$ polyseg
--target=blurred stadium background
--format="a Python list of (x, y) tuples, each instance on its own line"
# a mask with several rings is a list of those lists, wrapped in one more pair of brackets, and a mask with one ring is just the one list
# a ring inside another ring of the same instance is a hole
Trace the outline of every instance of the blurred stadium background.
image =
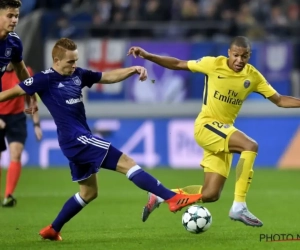
[[(230, 39), (238, 34), (248, 36), (253, 43), (251, 63), (261, 71), (272, 85), (282, 94), (300, 97), (300, 57), (299, 0), (23, 0), (20, 21), (16, 31), (23, 41), (25, 62), (37, 72), (49, 68), (51, 64), (51, 49), (56, 39), (66, 36), (77, 41), (80, 57), (79, 66), (101, 71), (141, 64), (148, 69), (149, 81), (141, 83), (133, 77), (126, 81), (111, 86), (99, 85), (85, 91), (84, 96), (88, 121), (93, 132), (100, 135), (131, 156), (142, 166), (147, 168), (168, 187), (178, 187), (201, 182), (203, 175), (198, 169), (203, 153), (193, 140), (193, 121), (201, 109), (204, 75), (171, 71), (142, 60), (126, 57), (128, 47), (138, 45), (154, 53), (173, 56), (183, 59), (197, 59), (207, 55), (226, 55)], [(247, 201), (252, 211), (264, 221), (264, 227), (254, 230), (239, 223), (229, 223), (228, 210), (232, 202), (235, 177), (232, 173), (217, 204), (204, 204), (213, 213), (213, 228), (195, 241), (195, 235), (184, 233), (180, 220), (182, 213), (172, 214), (165, 208), (160, 209), (147, 223), (140, 223), (140, 213), (146, 199), (145, 192), (137, 189), (123, 176), (104, 171), (99, 175), (101, 196), (67, 224), (63, 233), (65, 241), (59, 244), (55, 242), (43, 243), (42, 249), (93, 249), (167, 250), (198, 249), (205, 245), (205, 250), (226, 249), (300, 249), (298, 242), (278, 243), (267, 247), (260, 239), (261, 235), (272, 234), (293, 234), (299, 240), (299, 225), (294, 221), (299, 221), (299, 184), (297, 171), (300, 167), (300, 149), (299, 109), (280, 109), (259, 95), (252, 94), (245, 103), (235, 125), (259, 142), (260, 148), (256, 163), (255, 180), (247, 197)], [(67, 161), (59, 149), (55, 124), (44, 106), (40, 102), (41, 124), (44, 136), (40, 143), (34, 137), (32, 120), (28, 118), (28, 138), (22, 158), (24, 169), (16, 193), (19, 205), (13, 209), (1, 210), (0, 249), (41, 249), (37, 233), (42, 227), (51, 222), (61, 206), (69, 196), (78, 190), (77, 185), (71, 182)], [(1, 167), (6, 167), (9, 163), (7, 151), (1, 158)], [(276, 171), (284, 168), (292, 168), (296, 171)], [(4, 186), (6, 171), (3, 171), (2, 191)], [(238, 161), (236, 155), (233, 166)], [(155, 84), (150, 83), (155, 78)]]
[[(181, 0), (98, 0), (25, 0), (23, 4), (20, 21), (16, 31), (23, 41), (25, 62), (36, 72), (51, 67), (51, 51), (54, 41), (61, 37), (68, 37), (77, 41), (80, 55), (79, 66), (104, 71), (136, 64), (144, 66), (148, 69), (149, 81), (141, 84), (134, 76), (127, 81), (111, 86), (97, 86), (84, 92), (88, 121), (93, 131), (111, 142), (116, 146), (136, 159), (139, 164), (145, 167), (197, 168), (202, 157), (202, 151), (195, 143), (193, 137), (193, 121), (201, 108), (204, 76), (185, 72), (176, 72), (164, 69), (146, 61), (126, 57), (127, 49), (133, 45), (141, 46), (150, 52), (178, 57), (182, 59), (197, 59), (207, 55), (226, 55), (230, 38), (237, 35), (247, 35), (253, 43), (251, 63), (261, 71), (276, 90), (285, 95), (300, 96), (300, 60), (299, 0)], [(245, 103), (240, 115), (235, 125), (257, 140), (260, 146), (256, 167), (267, 168), (300, 168), (300, 157), (298, 151), (300, 147), (299, 109), (279, 109), (260, 96), (253, 93)], [(32, 123), (28, 118), (28, 138), (22, 160), (25, 167), (39, 166), (42, 168), (67, 166), (68, 162), (61, 153), (56, 138), (56, 128), (52, 119), (41, 103), (42, 126), (44, 137), (41, 142), (37, 142), (33, 134)], [(2, 158), (2, 166), (8, 166), (8, 152)], [(152, 84), (150, 79), (155, 79), (156, 83)]]

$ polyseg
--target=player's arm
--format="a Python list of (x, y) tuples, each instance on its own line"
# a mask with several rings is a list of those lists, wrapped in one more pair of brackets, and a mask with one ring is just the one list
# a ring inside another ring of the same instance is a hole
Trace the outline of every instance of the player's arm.
[(208, 74), (214, 71), (215, 65), (214, 65), (216, 58), (214, 57), (207, 56), (197, 60), (191, 60), (187, 61), (181, 60), (177, 58), (165, 56), (161, 56), (154, 54), (152, 54), (139, 47), (131, 47), (128, 52), (127, 55), (132, 55), (136, 58), (137, 56), (153, 62), (163, 67), (173, 70), (186, 70), (194, 72), (198, 72), (206, 74)]
[(139, 74), (139, 80), (141, 81), (145, 81), (147, 78), (147, 71), (144, 67), (136, 66), (132, 66), (134, 67), (116, 69), (111, 71), (105, 72), (103, 72), (100, 81), (97, 83), (109, 84), (116, 83), (124, 80), (135, 74)]
[(10, 62), (12, 63), (17, 76), (21, 82), (22, 81), (23, 81), (30, 77), (30, 75), (28, 69), (27, 69), (25, 64), (23, 60), (19, 62)]
[(286, 108), (299, 108), (300, 106), (300, 99), (293, 97), (289, 96), (281, 95), (271, 86), (265, 78), (260, 72), (257, 71), (255, 72), (258, 84), (256, 86), (256, 92), (260, 93), (261, 94), (272, 102), (279, 107)]
[(0, 102), (2, 102), (6, 101), (10, 99), (12, 99), (19, 96), (26, 95), (26, 92), (18, 85), (16, 85), (16, 86), (12, 88), (5, 91), (0, 92)]
[[(10, 62), (12, 63), (17, 76), (21, 82), (27, 79), (31, 76), (23, 60), (19, 62)], [(35, 113), (38, 109), (36, 96), (35, 95), (29, 96), (29, 94), (26, 98), (26, 100), (29, 100), (29, 104), (28, 104), (32, 109)]]
[(136, 59), (136, 57), (140, 57), (153, 62), (163, 67), (174, 70), (190, 70), (188, 66), (188, 61), (181, 60), (175, 57), (161, 56), (154, 54), (152, 54), (143, 49), (142, 48), (133, 46), (129, 50), (127, 54), (128, 55), (133, 55)]
[(268, 98), (268, 99), (279, 107), (286, 108), (300, 108), (300, 99), (290, 96), (280, 95), (280, 94), (276, 92), (275, 94)]

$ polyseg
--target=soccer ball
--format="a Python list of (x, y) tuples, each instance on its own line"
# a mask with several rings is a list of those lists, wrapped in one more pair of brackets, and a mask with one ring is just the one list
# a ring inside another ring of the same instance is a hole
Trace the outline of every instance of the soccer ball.
[(210, 213), (207, 208), (204, 207), (199, 205), (194, 205), (187, 208), (182, 217), (182, 224), (187, 231), (195, 234), (199, 234), (204, 232), (208, 230), (210, 227), (212, 223), (212, 217)]

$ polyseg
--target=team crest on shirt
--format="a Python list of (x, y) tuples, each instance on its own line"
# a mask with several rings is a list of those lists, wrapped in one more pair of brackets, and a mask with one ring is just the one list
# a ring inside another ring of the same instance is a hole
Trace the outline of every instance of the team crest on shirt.
[(228, 124), (224, 124), (223, 127), (225, 128), (229, 128), (231, 126)]
[(12, 48), (6, 48), (5, 53), (4, 53), (6, 57), (10, 57), (12, 53)]
[(244, 85), (245, 88), (248, 88), (250, 85), (250, 81), (249, 80), (245, 80)]
[(81, 81), (79, 77), (77, 76), (73, 78), (72, 79), (75, 85), (79, 85), (77, 86), (81, 85)]

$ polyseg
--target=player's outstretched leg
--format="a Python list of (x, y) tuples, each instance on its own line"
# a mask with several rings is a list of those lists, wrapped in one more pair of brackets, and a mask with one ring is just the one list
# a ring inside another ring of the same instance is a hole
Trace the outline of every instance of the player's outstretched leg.
[[(200, 194), (191, 194), (193, 195), (188, 194), (176, 193), (166, 188), (155, 178), (143, 170), (137, 165), (133, 161), (134, 166), (130, 167), (126, 174), (127, 178), (133, 182), (137, 186), (142, 189), (154, 194), (160, 197), (169, 205), (169, 209), (171, 212), (175, 212), (182, 209), (182, 208), (195, 203), (201, 199), (202, 195)], [(126, 158), (126, 155), (122, 155), (119, 161), (123, 161), (122, 157)]]
[(39, 233), (42, 239), (46, 239), (54, 241), (61, 241), (62, 239), (60, 232), (65, 223), (66, 223), (82, 210), (87, 204), (97, 197), (98, 191), (96, 174), (92, 174), (89, 178), (78, 182), (80, 186), (80, 192), (76, 194), (67, 200), (63, 207), (56, 218), (52, 223), (52, 224), (42, 229)]
[[(148, 218), (151, 213), (157, 208), (158, 208), (160, 204), (164, 202), (165, 201), (161, 198), (152, 193), (148, 193), (148, 200), (147, 204), (143, 207), (142, 216), (142, 221), (145, 222)], [(203, 185), (192, 185), (182, 188), (174, 189), (170, 190), (176, 193), (188, 195), (189, 194), (201, 194), (202, 186)]]
[[(212, 202), (216, 202), (219, 198), (227, 178), (223, 175), (219, 174), (218, 172), (214, 172), (214, 169), (204, 167), (204, 182), (203, 186), (201, 185), (192, 185), (177, 189), (173, 189), (171, 190), (177, 193), (190, 194), (201, 194), (201, 202), (205, 203)], [(143, 210), (142, 217), (142, 221), (145, 222), (148, 218), (151, 213), (165, 200), (155, 195), (150, 193), (148, 196), (148, 201), (146, 205)], [(222, 165), (217, 167), (222, 168)]]
[[(140, 188), (144, 190), (154, 194), (162, 198), (169, 206), (170, 212), (175, 212), (187, 206), (196, 202), (201, 199), (202, 195), (198, 194), (194, 195), (178, 194), (166, 188), (155, 178), (146, 172), (139, 166), (135, 162), (135, 161), (112, 146), (110, 146), (108, 153), (101, 167), (108, 169), (117, 171), (121, 173), (126, 174), (127, 178)], [(114, 162), (118, 159), (117, 163)]]
[(232, 135), (229, 140), (229, 151), (241, 152), (240, 158), (236, 168), (236, 180), (234, 197), (234, 201), (232, 206), (229, 212), (230, 219), (244, 223), (246, 225), (257, 227), (263, 226), (262, 220), (260, 220), (248, 210), (246, 203), (246, 195), (249, 189), (254, 174), (253, 167), (257, 155), (258, 147), (256, 142), (247, 136), (243, 133), (239, 131), (235, 131)]

